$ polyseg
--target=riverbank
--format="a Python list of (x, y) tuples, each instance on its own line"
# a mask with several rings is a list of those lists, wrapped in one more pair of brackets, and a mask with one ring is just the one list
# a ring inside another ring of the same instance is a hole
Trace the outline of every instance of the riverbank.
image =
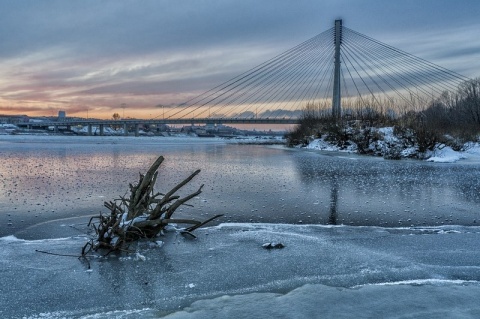
[[(455, 150), (450, 146), (440, 143), (436, 143), (432, 150), (427, 150), (423, 152), (419, 152), (419, 147), (413, 143), (405, 141), (405, 138), (395, 136), (393, 127), (378, 128), (369, 128), (368, 134), (373, 138), (367, 138), (365, 144), (361, 147), (353, 140), (348, 140), (339, 145), (338, 141), (333, 141), (327, 136), (320, 138), (312, 139), (305, 145), (297, 147), (313, 150), (331, 151), (351, 153), (357, 153), (383, 157), (387, 159), (400, 159), (411, 158), (424, 160), (429, 162), (442, 163), (453, 163), (462, 160), (466, 160), (480, 164), (480, 144), (477, 142), (468, 142), (457, 146)], [(362, 137), (368, 133), (361, 133)]]

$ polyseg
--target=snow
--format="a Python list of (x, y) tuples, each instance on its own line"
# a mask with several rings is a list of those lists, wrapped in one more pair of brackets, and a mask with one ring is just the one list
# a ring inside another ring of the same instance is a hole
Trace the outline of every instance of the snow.
[(332, 151), (339, 151), (340, 149), (339, 147), (331, 144), (332, 143), (327, 142), (322, 139), (315, 139), (304, 148), (312, 150)]
[(411, 157), (418, 152), (418, 151), (417, 147), (410, 147), (401, 151), (402, 158), (403, 157), (407, 158)]
[[(161, 247), (142, 241), (134, 249), (135, 253), (126, 258), (115, 256), (90, 260), (91, 270), (87, 272), (87, 264), (75, 258), (48, 255), (35, 252), (41, 250), (65, 254), (78, 254), (87, 237), (81, 237), (36, 241), (17, 241), (10, 237), (0, 238), (0, 265), (2, 272), (0, 291), (0, 317), (40, 318), (42, 313), (54, 318), (157, 318), (162, 315), (168, 318), (241, 318), (260, 317), (264, 318), (291, 317), (305, 318), (320, 317), (348, 318), (354, 315), (359, 318), (384, 317), (478, 317), (480, 313), (480, 272), (478, 243), (480, 239), (480, 229), (476, 227), (457, 226), (392, 228), (308, 225), (226, 223), (220, 225), (196, 230), (197, 240), (188, 239), (173, 232), (161, 237), (165, 244)], [(284, 244), (284, 248), (267, 250), (261, 246), (267, 242)]]
[(0, 123), (0, 129), (18, 129), (18, 126), (14, 125), (15, 124), (4, 123)]
[(18, 242), (24, 242), (26, 241), (22, 239), (18, 239), (16, 236), (12, 235), (8, 235), (10, 236), (5, 236), (0, 238), (0, 241), (5, 243)]
[[(440, 286), (424, 286), (420, 289), (414, 285), (401, 285), (391, 282), (389, 286), (374, 285), (361, 287), (356, 289), (336, 288), (315, 284), (304, 285), (285, 294), (277, 293), (253, 293), (244, 295), (222, 296), (214, 299), (197, 301), (183, 310), (164, 317), (169, 319), (202, 318), (343, 318), (355, 318), (398, 317), (409, 318), (429, 317), (458, 318), (463, 316), (472, 318), (479, 314), (480, 306), (474, 306), (475, 300), (473, 296), (478, 295), (478, 287), (459, 288), (462, 284), (451, 286), (447, 288)], [(465, 301), (471, 303), (472, 307), (462, 308), (456, 305), (465, 304)], [(396, 303), (392, 304), (392, 298), (395, 294)], [(443, 301), (447, 298), (448, 302)]]
[[(338, 223), (370, 221), (378, 226), (385, 217), (398, 221), (398, 225), (455, 223), (477, 225), (478, 216), (477, 177), (471, 165), (457, 165), (455, 170), (444, 170), (443, 166), (417, 161), (388, 161), (378, 158), (347, 155), (336, 156), (268, 148), (266, 162), (276, 164), (271, 167), (257, 162), (262, 154), (245, 154), (245, 149), (226, 149), (221, 140), (207, 139), (202, 144), (215, 144), (215, 154), (229, 154), (227, 158), (202, 157), (202, 169), (211, 180), (205, 183), (212, 185), (207, 202), (203, 196), (197, 198), (197, 206), (209, 204), (198, 216), (207, 216), (218, 197), (222, 199), (220, 209), (255, 213), (259, 220), (267, 220), (265, 207), (272, 207), (274, 222), (283, 221), (283, 216), (293, 216), (295, 222), (303, 219), (304, 225), (245, 223), (228, 223), (196, 230), (197, 239), (183, 238), (174, 224), (154, 242), (142, 242), (131, 247), (134, 254), (90, 259), (90, 267), (81, 259), (41, 254), (37, 250), (77, 256), (88, 239), (84, 236), (67, 237), (70, 227), (61, 227), (61, 239), (23, 240), (13, 236), (0, 237), (0, 318), (170, 318), (279, 317), (332, 317), (336, 318), (365, 317), (480, 317), (480, 272), (479, 259), (480, 228), (473, 226), (395, 227), (311, 225), (313, 213), (326, 214), (332, 210), (331, 200), (338, 195)], [(108, 144), (124, 143), (128, 149), (135, 147), (144, 149), (173, 147), (198, 145), (198, 138), (162, 138), (162, 145), (148, 137), (47, 137), (36, 137), (35, 141), (44, 141), (48, 148), (73, 140), (77, 147), (106, 149)], [(470, 143), (463, 148), (461, 163), (475, 163), (480, 157), (479, 143)], [(25, 136), (1, 136), (0, 142), (8, 138), (10, 148), (26, 149)], [(444, 146), (434, 156), (453, 159), (456, 152)], [(257, 191), (275, 199), (271, 204), (253, 194)], [(49, 225), (43, 223), (30, 230), (39, 233)], [(103, 196), (104, 186), (92, 194)], [(235, 200), (226, 199), (230, 187)], [(49, 211), (54, 200), (48, 192)], [(284, 246), (280, 249), (264, 249), (279, 244)], [(188, 157), (182, 153), (174, 159), (183, 160)], [(224, 176), (236, 178), (227, 182), (221, 181)], [(136, 156), (133, 161), (144, 162), (145, 158)], [(77, 181), (85, 170), (74, 174)], [(390, 136), (391, 129), (384, 129), (383, 134)], [(73, 225), (69, 218), (61, 225)], [(135, 165), (133, 176), (137, 177), (138, 169)], [(127, 171), (120, 164), (122, 176)], [(301, 202), (308, 203), (309, 212)], [(30, 194), (38, 195), (36, 188)], [(187, 165), (198, 164), (192, 160)]]
[(136, 251), (134, 258), (134, 260), (139, 261), (144, 261), (148, 258), (143, 255), (137, 252)]
[(464, 145), (464, 149), (465, 149), (464, 153), (466, 157), (480, 157), (480, 144), (478, 143), (469, 142)]
[(395, 141), (399, 140), (394, 136), (394, 128), (392, 127), (382, 127), (384, 128), (380, 128), (377, 130), (385, 136), (384, 140), (387, 141)]
[(124, 212), (121, 216), (121, 221), (120, 226), (126, 228), (127, 228), (132, 225), (139, 222), (146, 221), (148, 217), (148, 215), (144, 215), (138, 216), (132, 219), (127, 221), (127, 214), (125, 213)]
[(6, 124), (0, 124), (0, 133), (1, 135), (6, 134), (10, 134), (19, 128), (17, 126), (13, 124), (8, 124), (8, 123)]
[(435, 149), (430, 155), (431, 156), (426, 160), (430, 162), (443, 163), (454, 163), (460, 160), (468, 160), (472, 162), (476, 163), (480, 162), (480, 144), (478, 143), (469, 142), (464, 145), (461, 151), (455, 151), (450, 147), (442, 144), (438, 144)]
[[(106, 135), (124, 135), (124, 131), (122, 127), (117, 130), (113, 129), (109, 126), (105, 126), (103, 134)], [(88, 126), (75, 127), (75, 126), (70, 129), (75, 132), (81, 134), (88, 134)], [(97, 126), (92, 126), (91, 130), (92, 134), (99, 134), (100, 130), (101, 129)]]
[[(440, 143), (436, 145), (433, 151), (428, 151), (424, 156), (426, 161), (437, 163), (454, 163), (460, 160), (468, 159), (473, 162), (480, 162), (480, 143), (469, 142), (464, 144), (462, 151), (455, 151), (449, 146)], [(382, 139), (372, 142), (369, 146), (369, 148), (373, 153), (393, 147), (398, 147), (403, 149), (400, 152), (401, 157), (405, 158), (414, 157), (418, 152), (418, 148), (414, 146), (404, 148), (400, 143), (401, 142), (394, 134), (394, 127), (384, 127), (379, 129), (372, 128), (372, 130), (381, 134)], [(356, 152), (357, 148), (354, 142), (350, 141), (350, 145), (342, 148), (327, 141), (323, 138), (313, 140), (304, 148), (311, 150), (315, 150), (335, 152)]]
[(426, 161), (430, 162), (443, 163), (453, 163), (461, 159), (463, 159), (467, 157), (461, 153), (463, 152), (454, 151), (451, 147), (443, 145), (438, 145), (435, 150), (431, 153), (431, 155)]

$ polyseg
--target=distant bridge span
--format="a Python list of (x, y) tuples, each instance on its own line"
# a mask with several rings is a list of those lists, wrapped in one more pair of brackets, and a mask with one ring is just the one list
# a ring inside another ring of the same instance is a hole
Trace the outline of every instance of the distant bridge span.
[(57, 131), (63, 127), (69, 129), (73, 126), (88, 126), (88, 135), (92, 135), (92, 127), (98, 127), (101, 135), (103, 135), (104, 127), (113, 126), (123, 126), (125, 134), (129, 134), (127, 128), (134, 126), (135, 130), (135, 135), (138, 136), (139, 128), (142, 125), (158, 125), (195, 124), (298, 124), (300, 119), (290, 118), (276, 118), (272, 119), (266, 118), (203, 118), (181, 119), (131, 119), (109, 120), (87, 119), (67, 119), (56, 121), (51, 121), (24, 123), (17, 124), (20, 127), (31, 129), (47, 129), (52, 126), (54, 131)]
[(291, 118), (183, 118), (181, 119), (131, 119), (109, 120), (75, 120), (67, 119), (63, 121), (53, 122), (45, 122), (45, 124), (52, 125), (102, 125), (121, 125), (125, 124), (128, 125), (145, 124), (149, 125), (174, 124), (295, 124), (299, 123), (299, 119)]

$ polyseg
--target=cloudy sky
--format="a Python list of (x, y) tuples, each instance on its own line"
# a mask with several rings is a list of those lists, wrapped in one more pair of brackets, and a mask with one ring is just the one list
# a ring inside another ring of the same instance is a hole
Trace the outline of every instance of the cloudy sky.
[(109, 118), (116, 112), (125, 117), (156, 117), (162, 112), (158, 105), (173, 105), (178, 104), (219, 84), (332, 27), (335, 19), (341, 18), (346, 27), (472, 78), (480, 77), (480, 0), (217, 0), (80, 0), (76, 1), (54, 0), (0, 0), (0, 114), (56, 115), (59, 110), (65, 110), (69, 116), (94, 117)]

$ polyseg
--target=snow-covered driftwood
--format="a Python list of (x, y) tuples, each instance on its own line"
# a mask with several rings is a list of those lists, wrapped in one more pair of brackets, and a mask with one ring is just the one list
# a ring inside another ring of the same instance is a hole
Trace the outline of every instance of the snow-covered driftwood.
[[(111, 212), (107, 214), (101, 214), (92, 218), (88, 224), (94, 228), (97, 238), (86, 244), (82, 251), (83, 255), (92, 249), (106, 248), (111, 251), (120, 251), (125, 250), (128, 243), (141, 238), (154, 238), (170, 223), (193, 225), (182, 230), (182, 232), (193, 236), (192, 231), (223, 215), (217, 215), (203, 222), (189, 219), (176, 219), (172, 218), (173, 213), (182, 205), (202, 192), (203, 184), (193, 193), (182, 198), (176, 194), (179, 190), (193, 179), (201, 170), (197, 170), (165, 194), (155, 193), (154, 188), (157, 179), (159, 166), (165, 159), (161, 155), (152, 165), (145, 175), (141, 174), (137, 184), (130, 184), (130, 197), (124, 196), (116, 200), (105, 202), (104, 206)], [(98, 219), (98, 223), (94, 223), (93, 219)]]

